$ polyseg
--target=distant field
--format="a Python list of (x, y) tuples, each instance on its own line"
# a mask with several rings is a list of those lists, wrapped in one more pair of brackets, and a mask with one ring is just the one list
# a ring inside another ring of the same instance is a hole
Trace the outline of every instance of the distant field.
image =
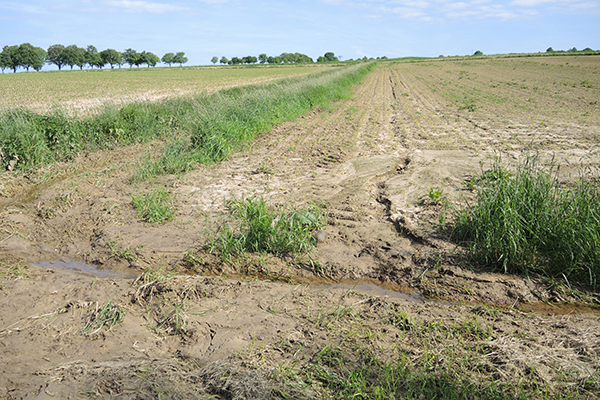
[(168, 97), (195, 93), (210, 92), (229, 87), (265, 82), (270, 80), (303, 75), (328, 67), (320, 65), (303, 66), (251, 67), (233, 68), (229, 67), (201, 68), (170, 68), (142, 69), (132, 68), (95, 70), (50, 72), (39, 72), (8, 74), (0, 74), (0, 111), (17, 107), (24, 107), (37, 111), (45, 111), (55, 106), (60, 106), (69, 110), (85, 110), (108, 103), (122, 103), (139, 100), (157, 100)]
[[(421, 147), (441, 149), (465, 145), (467, 141), (454, 141), (455, 136), (474, 126), (480, 130), (477, 135), (473, 135), (468, 139), (491, 147), (519, 149), (526, 144), (531, 148), (539, 149), (584, 147), (589, 148), (597, 147), (600, 122), (600, 56), (561, 56), (557, 57), (490, 57), (455, 60), (449, 59), (435, 59), (409, 63), (396, 63), (392, 73), (399, 83), (395, 94), (404, 106), (398, 116), (401, 132), (406, 141), (416, 140)], [(458, 112), (465, 126), (452, 126), (453, 114)], [(473, 148), (480, 146), (472, 143)]]

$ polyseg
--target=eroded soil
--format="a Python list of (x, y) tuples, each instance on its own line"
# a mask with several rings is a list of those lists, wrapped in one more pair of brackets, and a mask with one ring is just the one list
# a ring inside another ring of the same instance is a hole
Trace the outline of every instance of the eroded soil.
[[(499, 159), (512, 166), (535, 154), (541, 164), (561, 164), (561, 180), (567, 183), (577, 178), (580, 170), (597, 171), (599, 163), (600, 117), (597, 102), (600, 77), (598, 57), (555, 58), (382, 64), (358, 86), (352, 99), (279, 126), (221, 164), (141, 183), (129, 182), (143, 158), (157, 154), (162, 143), (82, 155), (69, 164), (49, 166), (35, 174), (3, 174), (0, 184), (0, 258), (3, 274), (0, 295), (0, 398), (86, 397), (173, 398), (220, 396), (224, 398), (270, 398), (281, 390), (295, 397), (319, 397), (325, 390), (317, 384), (297, 387), (273, 371), (306, 367), (324, 346), (366, 343), (381, 360), (392, 360), (402, 353), (414, 361), (433, 353), (440, 368), (454, 368), (451, 353), (458, 359), (473, 351), (473, 364), (459, 369), (474, 380), (493, 380), (513, 386), (539, 384), (540, 392), (595, 399), (600, 388), (600, 325), (597, 293), (531, 277), (509, 276), (474, 269), (439, 224), (452, 219), (453, 209), (475, 198), (467, 182)], [(317, 248), (319, 266), (260, 256), (232, 266), (207, 257), (199, 250), (227, 216), (227, 200), (262, 195), (272, 206), (301, 207), (311, 202), (324, 206), (327, 214), (326, 238)], [(131, 197), (158, 186), (168, 189), (176, 198), (177, 217), (164, 225), (150, 225), (139, 220), (131, 204)], [(93, 312), (109, 301), (125, 309), (123, 322), (87, 335), (80, 334)], [(430, 329), (424, 337), (391, 322), (400, 311), (415, 326)], [(83, 262), (100, 270), (63, 268), (65, 262)], [(463, 327), (474, 322), (486, 337), (464, 333)], [(446, 333), (430, 328), (439, 322)], [(441, 190), (440, 199), (428, 195)], [(141, 276), (148, 269), (158, 272)], [(32, 265), (50, 261), (62, 263)]]

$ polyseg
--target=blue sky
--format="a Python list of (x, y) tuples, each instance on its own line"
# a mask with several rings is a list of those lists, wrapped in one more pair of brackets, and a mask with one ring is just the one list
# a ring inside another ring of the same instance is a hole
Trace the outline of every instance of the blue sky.
[(409, 56), (468, 55), (479, 49), (486, 54), (545, 51), (549, 47), (564, 50), (574, 47), (600, 49), (600, 0), (353, 0), (301, 0), (297, 1), (239, 0), (0, 0), (0, 46), (20, 44), (26, 42), (45, 49), (54, 44), (86, 46), (92, 44), (100, 50), (111, 48), (121, 51), (127, 48), (150, 51), (161, 57), (166, 52), (184, 51), (191, 65), (208, 65), (212, 56), (240, 57), (259, 54), (278, 55), (284, 52), (301, 52), (315, 59), (330, 50), (344, 59), (385, 56), (391, 58)]

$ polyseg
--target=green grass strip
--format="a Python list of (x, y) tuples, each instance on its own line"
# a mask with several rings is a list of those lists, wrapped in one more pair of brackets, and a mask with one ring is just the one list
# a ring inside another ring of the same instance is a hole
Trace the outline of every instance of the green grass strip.
[(159, 138), (175, 138), (176, 144), (167, 149), (164, 157), (173, 159), (156, 161), (149, 174), (169, 173), (189, 169), (195, 162), (208, 163), (223, 160), (242, 143), (252, 139), (259, 133), (268, 131), (274, 124), (294, 119), (312, 109), (350, 96), (352, 85), (360, 81), (377, 64), (369, 63), (339, 68), (302, 77), (282, 80), (268, 85), (258, 85), (234, 88), (213, 94), (169, 99), (159, 102), (133, 102), (122, 107), (106, 106), (94, 115), (83, 118), (70, 117), (66, 111), (58, 109), (46, 114), (40, 114), (24, 109), (14, 109), (0, 114), (0, 169), (31, 169), (47, 163), (68, 160), (83, 151), (92, 151), (145, 142)]
[(483, 265), (507, 273), (535, 273), (597, 288), (600, 281), (600, 190), (587, 179), (581, 179), (573, 188), (561, 188), (558, 184), (554, 170), (545, 171), (540, 169), (531, 160), (514, 171), (498, 166), (484, 173), (479, 180), (480, 185), (476, 204), (465, 208), (459, 213), (454, 229), (454, 237), (465, 245), (472, 256)]

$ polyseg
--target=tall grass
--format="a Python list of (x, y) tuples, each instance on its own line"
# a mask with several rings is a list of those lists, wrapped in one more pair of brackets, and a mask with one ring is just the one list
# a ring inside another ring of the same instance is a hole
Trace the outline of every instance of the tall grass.
[[(70, 117), (66, 111), (55, 110), (46, 114), (40, 114), (24, 109), (14, 109), (0, 114), (0, 168), (33, 168), (50, 162), (68, 160), (81, 151), (91, 151), (142, 142), (158, 138), (174, 139), (177, 145), (170, 145), (163, 158), (172, 157), (172, 161), (160, 159), (148, 165), (151, 174), (170, 173), (188, 169), (194, 162), (209, 163), (223, 160), (242, 143), (253, 139), (257, 134), (267, 131), (275, 124), (296, 118), (311, 109), (348, 97), (351, 93), (351, 86), (360, 81), (376, 64), (361, 64), (353, 66), (322, 72), (302, 77), (282, 80), (268, 85), (258, 85), (233, 88), (210, 95), (175, 98), (157, 102), (140, 102), (130, 103), (122, 107), (107, 106), (96, 114), (85, 118)], [(173, 159), (174, 152), (179, 154)]]
[(203, 162), (212, 162), (221, 160), (229, 155), (231, 151), (244, 142), (253, 139), (256, 135), (269, 130), (277, 123), (294, 119), (304, 114), (310, 109), (328, 104), (328, 103), (346, 98), (351, 95), (351, 86), (356, 83), (370, 70), (370, 66), (355, 66), (305, 79), (289, 79), (266, 86), (260, 86), (243, 89), (237, 88), (215, 94), (205, 108), (197, 115), (192, 132), (192, 145), (199, 149), (199, 159)]
[(454, 236), (467, 247), (472, 256), (482, 264), (505, 272), (534, 273), (591, 286), (597, 288), (600, 282), (600, 190), (587, 179), (582, 178), (573, 188), (562, 188), (558, 183), (556, 169), (544, 170), (537, 167), (534, 161), (530, 160), (513, 171), (498, 165), (483, 174), (480, 179), (477, 202), (461, 211), (455, 223)]
[(234, 223), (225, 225), (218, 236), (206, 246), (216, 249), (226, 259), (246, 253), (267, 253), (279, 256), (297, 255), (309, 253), (314, 248), (315, 242), (312, 232), (319, 229), (323, 226), (324, 218), (318, 208), (313, 206), (305, 210), (278, 210), (269, 206), (261, 197), (249, 197), (242, 200), (233, 199), (229, 206)]

